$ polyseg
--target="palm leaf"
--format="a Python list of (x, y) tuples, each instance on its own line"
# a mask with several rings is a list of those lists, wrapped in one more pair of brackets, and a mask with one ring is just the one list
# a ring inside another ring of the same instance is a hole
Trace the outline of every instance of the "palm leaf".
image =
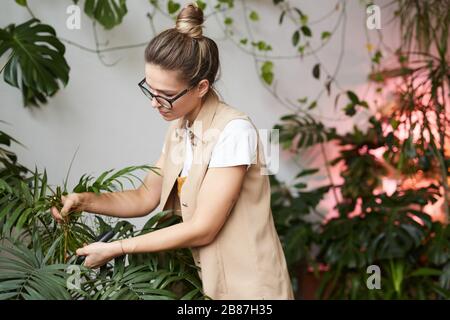
[(66, 279), (67, 275), (64, 271), (66, 265), (46, 265), (44, 260), (34, 252), (22, 245), (18, 244), (10, 248), (4, 245), (0, 246), (0, 252), (2, 255), (0, 258), (0, 270), (2, 270), (0, 277), (0, 299), (23, 299), (27, 300), (54, 299), (71, 299), (71, 296), (66, 287)]

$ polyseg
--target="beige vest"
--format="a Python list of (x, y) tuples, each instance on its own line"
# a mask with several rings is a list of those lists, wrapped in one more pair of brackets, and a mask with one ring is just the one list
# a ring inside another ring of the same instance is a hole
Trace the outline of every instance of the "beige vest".
[[(264, 155), (258, 133), (257, 154), (258, 161), (247, 170), (241, 192), (224, 225), (212, 243), (205, 246), (191, 248), (195, 263), (201, 269), (199, 273), (205, 294), (213, 299), (293, 299), (293, 293), (285, 259), (281, 244), (275, 229), (270, 204), (271, 191), (268, 176), (261, 174), (261, 168), (264, 168)], [(176, 181), (183, 167), (185, 143), (184, 136), (187, 132), (184, 128), (185, 117), (171, 122), (166, 135), (163, 183), (160, 202), (158, 210), (172, 210), (186, 221), (195, 213), (197, 195), (207, 170), (212, 150), (218, 138), (217, 134), (210, 135), (206, 132), (220, 132), (231, 119), (246, 119), (251, 122), (248, 116), (220, 101), (215, 92), (210, 90), (202, 107), (193, 124), (194, 142), (193, 150), (194, 160), (178, 198)], [(204, 154), (200, 161), (195, 160), (199, 153)]]

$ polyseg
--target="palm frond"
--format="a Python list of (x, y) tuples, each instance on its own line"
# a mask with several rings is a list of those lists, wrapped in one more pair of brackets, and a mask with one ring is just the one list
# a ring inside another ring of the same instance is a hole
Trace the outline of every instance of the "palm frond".
[(66, 269), (67, 265), (46, 265), (48, 258), (38, 254), (20, 244), (15, 244), (11, 247), (4, 245), (0, 245), (0, 270), (3, 270), (0, 274), (0, 300), (9, 299), (37, 300), (46, 299), (71, 299), (71, 295), (66, 286), (67, 274), (64, 270)]

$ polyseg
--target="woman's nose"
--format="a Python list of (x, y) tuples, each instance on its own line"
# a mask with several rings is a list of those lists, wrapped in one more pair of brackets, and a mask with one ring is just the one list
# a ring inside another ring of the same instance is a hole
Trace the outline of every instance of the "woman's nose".
[(152, 103), (151, 101), (153, 108), (157, 108), (160, 107), (160, 103), (158, 102), (156, 98), (152, 98)]

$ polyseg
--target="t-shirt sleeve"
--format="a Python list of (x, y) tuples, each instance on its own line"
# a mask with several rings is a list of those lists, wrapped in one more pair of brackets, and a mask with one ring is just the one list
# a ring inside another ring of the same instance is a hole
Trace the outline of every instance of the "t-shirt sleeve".
[(252, 124), (248, 120), (242, 119), (234, 119), (229, 122), (222, 131), (216, 144), (213, 149), (209, 165), (209, 167), (227, 167), (241, 165), (247, 165), (247, 171), (251, 164), (256, 163), (257, 135), (256, 130)]

